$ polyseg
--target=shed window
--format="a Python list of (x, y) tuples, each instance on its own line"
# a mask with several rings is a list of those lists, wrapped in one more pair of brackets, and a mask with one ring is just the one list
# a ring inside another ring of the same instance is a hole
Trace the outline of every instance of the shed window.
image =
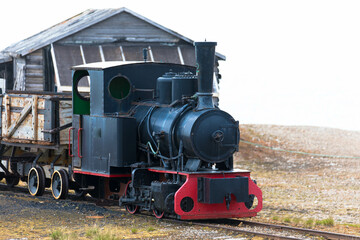
[(151, 47), (154, 58), (154, 61), (158, 62), (169, 63), (174, 63), (181, 64), (181, 63), (177, 47), (161, 46), (154, 46), (152, 47)]
[(104, 55), (105, 61), (125, 61), (122, 58), (121, 50), (120, 46), (105, 46), (107, 45), (103, 46), (102, 47)]
[[(57, 82), (58, 88), (61, 91), (71, 91), (72, 82), (71, 67), (89, 63), (105, 61), (143, 61), (143, 48), (149, 48), (148, 61), (152, 60), (156, 62), (172, 63), (183, 64), (193, 66), (195, 65), (195, 52), (193, 46), (169, 46), (156, 44), (150, 45), (122, 45), (118, 44), (110, 45), (90, 45), (63, 45), (53, 44), (52, 54)], [(81, 81), (78, 86), (84, 91), (89, 91), (90, 81), (88, 77), (85, 78), (89, 81)]]
[(84, 56), (83, 56), (86, 62), (84, 63), (88, 63), (101, 62), (102, 60), (101, 58), (99, 46), (90, 46), (82, 45), (83, 51)]
[(149, 47), (147, 46), (123, 46), (124, 55), (127, 62), (128, 61), (143, 61), (144, 57), (143, 56), (143, 49)]
[(196, 62), (195, 53), (194, 47), (190, 46), (181, 46), (181, 50), (184, 62), (185, 65), (194, 66), (195, 66)]
[[(53, 60), (55, 56), (55, 58), (58, 76), (60, 85), (63, 86), (69, 86), (71, 90), (72, 82), (72, 76), (71, 67), (74, 66), (84, 64), (81, 54), (80, 48), (78, 44), (78, 46), (71, 46), (53, 45), (54, 48), (53, 55), (54, 53)], [(85, 81), (81, 81), (81, 87), (89, 87), (89, 84)]]

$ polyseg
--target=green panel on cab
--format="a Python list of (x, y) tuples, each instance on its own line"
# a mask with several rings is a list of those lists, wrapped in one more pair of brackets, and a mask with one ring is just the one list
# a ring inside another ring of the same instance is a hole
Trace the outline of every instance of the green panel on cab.
[(77, 86), (80, 80), (84, 77), (89, 76), (89, 75), (88, 71), (84, 70), (78, 70), (73, 72), (73, 83), (72, 87), (73, 103), (73, 114), (86, 115), (90, 115), (90, 99), (83, 96), (78, 92), (78, 90)]

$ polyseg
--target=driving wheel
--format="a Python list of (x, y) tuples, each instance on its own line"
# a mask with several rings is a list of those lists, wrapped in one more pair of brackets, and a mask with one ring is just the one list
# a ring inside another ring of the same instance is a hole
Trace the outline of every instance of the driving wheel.
[(45, 190), (45, 173), (41, 166), (37, 166), (32, 168), (31, 168), (28, 175), (28, 187), (29, 193), (33, 196), (42, 196)]
[(154, 209), (153, 212), (156, 218), (160, 219), (163, 218), (164, 214), (164, 212), (156, 209)]
[(63, 169), (59, 170), (57, 170), (52, 174), (51, 183), (51, 190), (52, 194), (55, 199), (63, 199), (67, 198), (68, 194), (69, 186), (69, 181), (67, 172)]
[[(139, 212), (139, 210), (138, 206), (131, 204), (130, 204), (126, 205), (126, 207), (127, 211), (131, 214), (134, 214)], [(131, 181), (130, 180), (127, 184), (125, 192), (125, 196), (126, 196), (130, 197), (132, 193), (131, 194), (131, 189), (130, 185)]]

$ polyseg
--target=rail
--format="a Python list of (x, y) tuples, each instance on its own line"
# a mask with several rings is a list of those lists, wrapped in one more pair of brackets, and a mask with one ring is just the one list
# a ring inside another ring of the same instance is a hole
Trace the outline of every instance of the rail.
[[(242, 229), (238, 227), (231, 227), (226, 225), (231, 221), (230, 225), (237, 225), (241, 224), (250, 226), (257, 227), (265, 228), (275, 230), (283, 230), (293, 232), (295, 232), (306, 235), (319, 236), (323, 237), (327, 239), (355, 240), (360, 240), (360, 236), (336, 233), (316, 230), (310, 229), (293, 227), (284, 225), (279, 225), (263, 223), (234, 219), (223, 219), (215, 220), (217, 224), (208, 223), (205, 221), (200, 222), (196, 221), (189, 222), (172, 219), (163, 219), (170, 222), (187, 224), (211, 228), (220, 229), (236, 233), (240, 233), (250, 235), (254, 235), (271, 239), (304, 239), (304, 237), (299, 238), (297, 237), (280, 235), (278, 234), (267, 233), (257, 230), (252, 230)], [(211, 220), (207, 221), (211, 223)]]
[(289, 230), (314, 235), (325, 237), (329, 239), (333, 239), (352, 240), (360, 240), (360, 236), (350, 235), (337, 233), (322, 231), (311, 229), (304, 228), (300, 228), (283, 225), (279, 225), (263, 223), (249, 221), (243, 220), (239, 220), (245, 225), (254, 226), (271, 228), (276, 229)]

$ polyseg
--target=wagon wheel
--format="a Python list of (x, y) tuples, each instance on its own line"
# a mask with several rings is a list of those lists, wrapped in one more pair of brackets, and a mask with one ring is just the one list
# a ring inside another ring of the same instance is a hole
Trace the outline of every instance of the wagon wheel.
[[(130, 204), (126, 205), (126, 207), (127, 211), (131, 214), (134, 214), (139, 212), (139, 207), (135, 205), (131, 204)], [(131, 197), (131, 190), (130, 185), (131, 181), (130, 180), (127, 184), (125, 192), (125, 196), (129, 196), (130, 195)]]
[(20, 180), (19, 176), (13, 175), (10, 176), (4, 178), (6, 178), (6, 182), (7, 186), (12, 187), (16, 186), (16, 184), (17, 186)]
[(59, 170), (57, 170), (52, 174), (51, 183), (51, 190), (52, 194), (55, 199), (65, 199), (68, 195), (69, 185), (69, 181), (67, 172), (63, 169)]
[(45, 190), (45, 173), (42, 167), (38, 166), (30, 169), (28, 176), (28, 187), (29, 193), (33, 196), (42, 196)]
[(163, 218), (164, 214), (164, 211), (159, 211), (161, 210), (154, 209), (153, 212), (156, 218), (160, 219)]

